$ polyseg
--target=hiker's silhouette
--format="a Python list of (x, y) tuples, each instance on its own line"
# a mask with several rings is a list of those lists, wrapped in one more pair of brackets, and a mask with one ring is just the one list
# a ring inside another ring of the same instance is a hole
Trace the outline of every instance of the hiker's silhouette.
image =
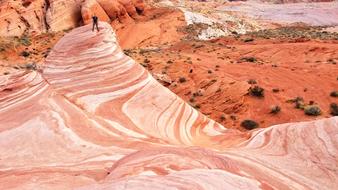
[(95, 14), (93, 17), (92, 15), (93, 25), (92, 30), (93, 32), (96, 26), (97, 31), (99, 31), (98, 24), (98, 18)]

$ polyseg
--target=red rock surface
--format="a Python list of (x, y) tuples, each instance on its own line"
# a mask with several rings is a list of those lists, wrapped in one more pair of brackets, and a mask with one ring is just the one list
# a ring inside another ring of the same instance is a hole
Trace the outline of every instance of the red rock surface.
[(58, 31), (71, 28), (78, 26), (81, 19), (80, 7), (82, 0), (74, 0), (70, 1), (62, 0), (44, 0), (24, 1), (6, 0), (1, 2), (0, 3), (0, 36), (10, 36), (21, 35), (27, 31), (32, 32), (39, 33), (49, 31)]
[(110, 23), (110, 19), (106, 12), (96, 0), (87, 0), (82, 4), (81, 13), (84, 24), (90, 24), (92, 21), (92, 16), (95, 15), (97, 16), (100, 21), (102, 21)]
[(117, 1), (97, 0), (88, 1), (78, 0), (32, 0), (28, 1), (6, 0), (0, 1), (0, 36), (19, 36), (27, 32), (32, 33), (53, 32), (65, 30), (79, 26), (83, 22), (86, 24), (90, 22), (90, 18), (94, 13), (98, 15), (101, 21), (110, 21), (108, 16), (113, 20), (117, 19), (119, 22), (123, 22), (134, 17), (144, 12), (145, 8), (144, 0), (121, 0)]
[(118, 45), (112, 29), (108, 24), (100, 23), (101, 32), (91, 32), (91, 25), (75, 29), (58, 42), (48, 57), (40, 72), (34, 71), (19, 71), (0, 77), (0, 183), (3, 189), (166, 189), (174, 188), (181, 189), (333, 189), (338, 186), (337, 158), (338, 144), (338, 118), (336, 117), (304, 123), (285, 124), (246, 133), (228, 129), (202, 115), (169, 90), (159, 84), (145, 69), (123, 54)]

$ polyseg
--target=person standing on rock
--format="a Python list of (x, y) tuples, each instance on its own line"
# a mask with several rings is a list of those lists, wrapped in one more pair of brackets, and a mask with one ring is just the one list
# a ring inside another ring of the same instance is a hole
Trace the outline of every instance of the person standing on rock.
[(94, 13), (94, 16), (92, 16), (93, 24), (92, 30), (94, 33), (95, 26), (98, 32), (99, 31), (98, 24), (98, 18)]

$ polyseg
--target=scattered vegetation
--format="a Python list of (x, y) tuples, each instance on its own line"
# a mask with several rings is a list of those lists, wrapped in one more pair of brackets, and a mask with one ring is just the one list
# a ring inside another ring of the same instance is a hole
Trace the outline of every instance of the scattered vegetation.
[(241, 124), (242, 127), (248, 130), (251, 130), (259, 127), (259, 124), (256, 122), (252, 120), (247, 119), (247, 120), (242, 121)]
[(330, 114), (334, 116), (338, 116), (338, 105), (335, 103), (331, 103), (330, 106)]
[(272, 114), (276, 114), (280, 112), (281, 111), (281, 107), (277, 105), (275, 105), (271, 107), (271, 109), (270, 113)]
[(317, 116), (321, 114), (322, 113), (320, 108), (318, 107), (320, 106), (314, 105), (308, 105), (304, 107), (304, 112), (306, 115), (313, 116)]
[(289, 27), (283, 27), (275, 29), (269, 29), (257, 31), (250, 33), (249, 35), (255, 38), (263, 38), (267, 39), (271, 38), (288, 39), (297, 39), (302, 38), (307, 39), (311, 39), (332, 40), (338, 40), (338, 33), (333, 33), (325, 31), (322, 31), (323, 27), (298, 26), (297, 27), (293, 26)]
[(258, 86), (253, 86), (255, 87), (250, 87), (249, 90), (249, 94), (252, 96), (260, 97), (264, 97), (264, 90), (263, 88)]

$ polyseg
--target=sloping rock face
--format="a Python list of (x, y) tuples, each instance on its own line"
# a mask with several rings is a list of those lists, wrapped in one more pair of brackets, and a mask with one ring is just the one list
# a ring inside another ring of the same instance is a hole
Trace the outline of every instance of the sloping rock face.
[(334, 189), (338, 184), (337, 156), (338, 146), (338, 117), (304, 123), (286, 124), (246, 133), (227, 129), (201, 114), (155, 80), (145, 69), (123, 54), (118, 45), (112, 28), (106, 23), (101, 22), (99, 32), (91, 32), (91, 25), (78, 28), (69, 33), (54, 47), (41, 71), (21, 71), (0, 77), (0, 183), (3, 189), (185, 189)]

